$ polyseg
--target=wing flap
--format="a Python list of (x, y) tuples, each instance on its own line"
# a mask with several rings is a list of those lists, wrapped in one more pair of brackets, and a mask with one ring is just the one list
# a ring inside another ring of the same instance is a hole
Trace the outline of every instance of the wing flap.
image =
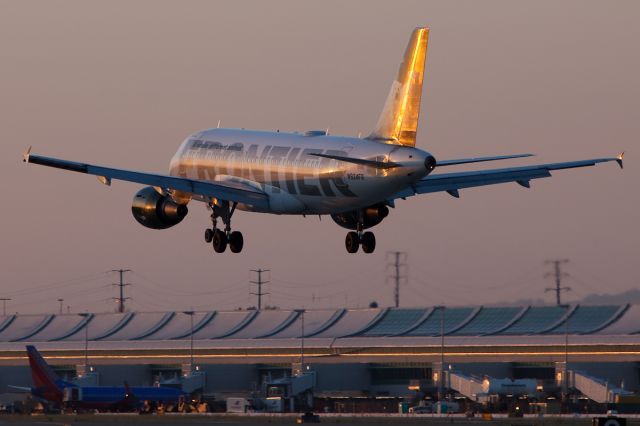
[(31, 387), (19, 386), (11, 385), (7, 385), (7, 387), (17, 393), (30, 393), (32, 392), (32, 388)]
[(30, 163), (98, 176), (101, 182), (110, 182), (114, 179), (185, 192), (206, 197), (217, 198), (229, 201), (252, 205), (261, 208), (269, 208), (268, 196), (264, 192), (251, 188), (246, 185), (240, 185), (233, 182), (208, 182), (166, 175), (147, 173), (106, 167), (42, 156), (29, 153), (25, 156), (24, 161)]

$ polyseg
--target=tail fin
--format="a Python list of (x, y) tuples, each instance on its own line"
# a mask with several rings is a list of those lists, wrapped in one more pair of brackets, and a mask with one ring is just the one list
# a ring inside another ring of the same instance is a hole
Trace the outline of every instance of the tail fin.
[(58, 379), (54, 372), (46, 362), (34, 346), (28, 345), (26, 348), (31, 369), (33, 385), (34, 389), (40, 389), (57, 392), (62, 392), (58, 385)]
[(387, 143), (399, 144), (409, 146), (415, 146), (419, 115), (426, 56), (429, 31), (429, 28), (416, 28), (413, 32), (405, 53), (404, 58), (396, 78), (392, 84), (391, 89), (375, 129), (368, 139), (378, 140)]

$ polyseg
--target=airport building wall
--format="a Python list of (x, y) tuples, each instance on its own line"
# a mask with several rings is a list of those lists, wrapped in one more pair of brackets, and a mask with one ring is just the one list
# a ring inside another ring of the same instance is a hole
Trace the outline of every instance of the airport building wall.
[[(314, 391), (321, 394), (357, 396), (411, 396), (415, 394), (407, 388), (416, 382), (433, 386), (431, 379), (434, 369), (430, 363), (342, 364), (324, 364), (314, 365), (311, 358), (309, 367), (316, 372), (317, 380)], [(274, 379), (291, 373), (290, 365), (240, 364), (229, 365), (204, 364), (197, 367), (206, 374), (204, 393), (209, 394), (244, 396), (261, 390), (261, 385), (268, 375)], [(125, 381), (132, 386), (150, 386), (159, 379), (169, 381), (180, 374), (181, 365), (99, 365), (94, 368), (101, 386), (122, 386)], [(555, 364), (530, 365), (523, 369), (523, 364), (501, 363), (465, 363), (452, 365), (453, 369), (467, 375), (479, 377), (488, 376), (499, 379), (508, 378), (520, 379), (531, 378), (549, 382), (554, 380)], [(613, 386), (620, 387), (622, 383), (627, 390), (640, 390), (640, 369), (638, 363), (570, 363), (571, 368), (608, 382)], [(28, 366), (0, 366), (0, 393), (9, 392), (9, 386), (31, 386), (31, 374)], [(55, 370), (65, 379), (72, 379), (74, 366), (57, 366)]]

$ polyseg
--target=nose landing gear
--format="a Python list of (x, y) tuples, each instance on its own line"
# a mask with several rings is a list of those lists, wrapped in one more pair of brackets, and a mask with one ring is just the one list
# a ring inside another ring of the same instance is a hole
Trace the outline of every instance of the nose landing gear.
[(226, 233), (218, 229), (213, 230), (213, 235), (212, 242), (214, 251), (218, 253), (222, 253), (227, 249), (228, 239)]
[[(215, 252), (220, 253), (225, 252), (228, 245), (232, 253), (239, 253), (243, 250), (244, 240), (241, 232), (237, 231), (231, 231), (231, 218), (236, 208), (237, 203), (230, 204), (227, 200), (216, 203), (210, 203), (209, 206), (212, 211), (211, 217), (212, 223), (212, 228), (205, 229), (204, 237), (205, 241), (212, 244)], [(225, 230), (217, 229), (217, 220), (219, 216), (225, 225)]]
[(234, 231), (232, 232), (231, 232), (228, 239), (229, 241), (229, 246), (230, 250), (234, 253), (239, 253), (242, 251), (243, 245), (244, 242), (242, 233), (238, 231)]

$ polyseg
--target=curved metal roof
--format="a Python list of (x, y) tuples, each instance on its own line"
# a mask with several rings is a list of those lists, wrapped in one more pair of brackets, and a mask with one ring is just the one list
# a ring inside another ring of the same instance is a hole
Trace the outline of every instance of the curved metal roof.
[[(444, 330), (448, 336), (472, 337), (487, 336), (550, 335), (567, 333), (577, 335), (632, 335), (640, 333), (640, 306), (621, 305), (593, 306), (568, 306), (468, 307), (444, 308)], [(85, 328), (91, 341), (163, 341), (188, 338), (191, 332), (191, 318), (188, 312), (139, 312), (122, 314), (118, 313), (74, 314), (11, 315), (0, 318), (0, 342), (20, 342), (77, 341), (84, 340)], [(395, 336), (399, 338), (423, 338), (441, 335), (442, 307), (423, 307), (419, 308), (394, 308), (315, 310), (305, 310), (305, 336), (316, 338), (357, 338), (380, 339)], [(251, 340), (298, 339), (302, 333), (302, 313), (296, 310), (238, 311), (212, 311), (197, 312), (193, 313), (193, 333), (196, 340)]]

